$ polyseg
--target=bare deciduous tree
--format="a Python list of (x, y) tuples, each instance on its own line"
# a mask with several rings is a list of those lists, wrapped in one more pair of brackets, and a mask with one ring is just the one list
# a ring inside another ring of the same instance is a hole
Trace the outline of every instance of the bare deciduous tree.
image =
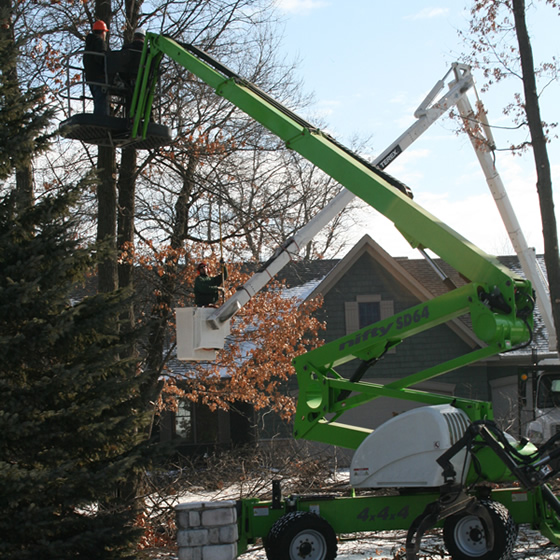
[[(164, 59), (158, 100), (162, 121), (176, 132), (172, 145), (149, 151), (94, 146), (63, 140), (42, 164), (41, 175), (45, 189), (62, 185), (69, 174), (76, 180), (97, 171), (96, 188), (84, 192), (81, 206), (83, 231), (111, 243), (116, 252), (99, 271), (99, 288), (104, 291), (132, 285), (134, 261), (125, 256), (134, 253), (135, 241), (142, 238), (157, 254), (166, 255), (153, 278), (152, 291), (156, 300), (144, 316), (150, 318), (150, 335), (145, 353), (147, 366), (156, 380), (168, 357), (173, 304), (185, 288), (180, 272), (185, 263), (189, 266), (201, 255), (215, 254), (221, 244), (230, 258), (265, 258), (337, 193), (339, 186), (298, 157), (287, 152), (280, 142), (254, 121), (198, 81), (182, 67)], [(22, 13), (18, 35), (31, 34), (22, 67), (26, 79), (43, 81), (49, 89), (51, 103), (66, 117), (69, 109), (58, 94), (64, 89), (66, 60), (83, 49), (85, 37), (95, 19), (102, 19), (110, 26), (109, 47), (116, 51), (138, 26), (198, 45), (293, 109), (305, 106), (300, 84), (293, 78), (293, 64), (278, 58), (278, 27), (271, 0), (193, 0), (185, 1), (99, 0), (79, 3), (63, 0), (56, 2), (17, 3)], [(305, 258), (316, 257), (337, 243), (336, 222), (320, 245), (308, 248)], [(134, 310), (130, 308), (127, 323), (134, 324)], [(33, 56), (40, 49), (47, 57)]]
[[(551, 133), (556, 124), (546, 122), (541, 115), (539, 97), (549, 83), (557, 78), (558, 68), (555, 58), (535, 65), (531, 42), (527, 27), (527, 8), (525, 0), (477, 0), (471, 9), (470, 35), (465, 37), (471, 49), (466, 61), (483, 70), (486, 81), (484, 88), (509, 77), (520, 78), (523, 93), (516, 93), (514, 98), (504, 109), (504, 113), (512, 117), (515, 127), (527, 127), (530, 138), (524, 142), (512, 144), (511, 150), (518, 151), (530, 148), (533, 154), (537, 179), (536, 185), (541, 212), (546, 264), (553, 315), (556, 331), (560, 333), (560, 265), (557, 224), (553, 200), (551, 170), (548, 155), (547, 144), (552, 140)], [(553, 9), (559, 8), (554, 0), (546, 0), (542, 3)], [(538, 78), (542, 83), (539, 88)]]

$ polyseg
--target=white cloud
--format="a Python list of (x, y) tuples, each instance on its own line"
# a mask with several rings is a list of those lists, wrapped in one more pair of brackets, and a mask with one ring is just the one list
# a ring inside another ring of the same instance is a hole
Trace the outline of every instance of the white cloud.
[(404, 17), (409, 20), (423, 20), (446, 16), (450, 13), (448, 8), (425, 8), (418, 13)]
[(402, 105), (409, 102), (408, 95), (407, 93), (402, 92), (398, 92), (392, 96), (388, 101), (389, 103)]
[(409, 148), (393, 161), (387, 171), (391, 175), (407, 185), (412, 189), (413, 193), (417, 190), (417, 186), (421, 184), (424, 178), (424, 170), (418, 164), (430, 157), (431, 151), (425, 148)]
[(402, 160), (409, 164), (416, 162), (419, 160), (423, 160), (429, 157), (431, 153), (432, 153), (430, 149), (426, 148), (410, 148), (402, 154)]
[(322, 0), (276, 0), (276, 5), (281, 11), (292, 14), (307, 14), (314, 10), (319, 9), (328, 5), (328, 3)]

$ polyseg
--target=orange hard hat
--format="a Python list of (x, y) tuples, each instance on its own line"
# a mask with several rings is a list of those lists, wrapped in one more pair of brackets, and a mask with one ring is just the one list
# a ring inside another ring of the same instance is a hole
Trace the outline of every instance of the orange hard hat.
[(108, 31), (108, 27), (107, 26), (103, 20), (97, 20), (93, 25), (93, 30), (99, 31), (103, 31), (107, 32)]

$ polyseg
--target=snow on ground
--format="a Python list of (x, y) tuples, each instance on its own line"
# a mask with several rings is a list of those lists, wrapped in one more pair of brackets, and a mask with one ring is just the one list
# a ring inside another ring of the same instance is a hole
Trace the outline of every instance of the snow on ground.
[[(372, 533), (344, 537), (339, 541), (337, 560), (405, 560), (404, 546), (407, 533), (394, 531), (380, 533)], [(519, 530), (519, 535), (511, 560), (535, 560), (539, 559), (560, 560), (560, 549), (552, 545), (536, 531), (522, 526)], [(424, 536), (419, 557), (420, 560), (450, 560), (450, 556), (445, 551), (438, 530)], [(255, 547), (239, 557), (239, 560), (266, 560), (266, 555), (262, 547)], [(161, 550), (152, 556), (153, 559), (162, 560), (177, 560), (177, 553)]]

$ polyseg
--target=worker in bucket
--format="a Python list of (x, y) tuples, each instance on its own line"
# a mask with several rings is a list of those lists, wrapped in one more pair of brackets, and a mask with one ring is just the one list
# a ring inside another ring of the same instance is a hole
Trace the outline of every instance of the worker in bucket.
[(85, 74), (85, 80), (88, 84), (93, 98), (94, 106), (94, 115), (107, 116), (109, 113), (107, 88), (106, 65), (105, 57), (107, 50), (107, 44), (106, 40), (108, 28), (104, 21), (98, 20), (93, 24), (92, 31), (86, 38), (83, 59)]
[(145, 41), (146, 32), (143, 28), (139, 28), (134, 31), (132, 42), (126, 43), (122, 46), (121, 51), (130, 53), (130, 57), (128, 61), (128, 67), (123, 72), (120, 77), (124, 80), (126, 85), (131, 89), (135, 86), (135, 81), (137, 76)]
[(213, 276), (208, 276), (208, 266), (206, 262), (202, 262), (197, 266), (198, 275), (195, 280), (194, 288), (195, 304), (198, 307), (215, 307), (220, 297), (220, 293), (224, 290), (223, 285), (228, 276), (228, 272), (223, 259), (220, 259), (220, 266), (221, 270), (220, 274)]

